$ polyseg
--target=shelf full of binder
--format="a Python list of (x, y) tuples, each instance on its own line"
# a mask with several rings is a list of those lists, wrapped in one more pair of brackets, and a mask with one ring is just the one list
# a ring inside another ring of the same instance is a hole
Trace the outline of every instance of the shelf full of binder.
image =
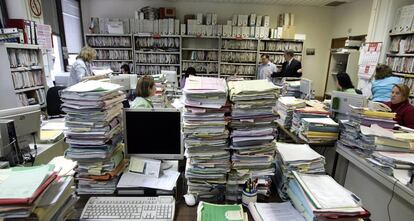
[(143, 34), (134, 34), (134, 63), (136, 67), (136, 74), (141, 75), (149, 74), (148, 75), (160, 74), (162, 70), (170, 70), (177, 71), (177, 73), (180, 73), (181, 68), (181, 35), (163, 35), (155, 34), (157, 35)]
[(408, 33), (402, 35), (390, 34), (391, 41), (390, 46), (388, 54), (387, 52), (386, 64), (391, 67), (395, 76), (406, 78), (412, 78), (414, 74), (414, 32)]
[(43, 63), (43, 55), (40, 47), (33, 45), (29, 46), (15, 43), (6, 43), (5, 46), (7, 50), (7, 53), (10, 66), (10, 72), (13, 86), (17, 97), (23, 106), (38, 104), (42, 107), (46, 107), (46, 94), (47, 86)]
[(95, 49), (97, 53), (96, 59), (92, 62), (92, 66), (102, 67), (106, 67), (111, 69), (115, 73), (120, 71), (120, 67), (124, 64), (128, 64), (132, 73), (134, 72), (133, 59), (133, 41), (132, 34), (85, 34), (85, 41), (89, 47), (91, 47)]

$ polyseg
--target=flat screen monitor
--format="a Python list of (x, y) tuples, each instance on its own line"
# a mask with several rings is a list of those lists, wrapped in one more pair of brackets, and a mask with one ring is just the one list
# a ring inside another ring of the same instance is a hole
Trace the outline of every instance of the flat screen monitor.
[(136, 156), (155, 159), (168, 160), (176, 160), (183, 159), (183, 149), (181, 133), (181, 112), (172, 108), (164, 108), (162, 109), (124, 109), (123, 115), (124, 125), (124, 136), (126, 153), (131, 156)]
[(130, 81), (130, 77), (129, 74), (122, 74), (120, 75), (115, 75), (110, 77), (110, 81), (111, 83), (121, 85), (123, 87), (122, 90), (130, 90), (131, 85)]
[(178, 87), (178, 82), (177, 71), (165, 70), (161, 70), (161, 74), (164, 74), (166, 78), (167, 82), (168, 82), (175, 86), (176, 87)]
[(312, 81), (308, 79), (304, 78), (303, 77), (300, 81), (300, 88), (301, 98), (307, 99), (311, 99), (313, 98), (312, 85)]

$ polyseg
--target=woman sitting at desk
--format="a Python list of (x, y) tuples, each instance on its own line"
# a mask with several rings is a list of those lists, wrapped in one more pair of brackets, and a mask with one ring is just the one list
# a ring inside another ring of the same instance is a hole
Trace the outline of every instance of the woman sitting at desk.
[(131, 108), (154, 108), (154, 107), (151, 100), (150, 101), (150, 97), (154, 96), (156, 92), (155, 82), (152, 76), (145, 75), (145, 76), (140, 77), (140, 78), (137, 83), (136, 88), (136, 94), (137, 96), (131, 104)]
[(349, 76), (347, 73), (341, 72), (343, 73), (339, 73), (336, 75), (337, 79), (337, 86), (339, 90), (347, 93), (358, 94), (362, 94), (360, 91), (355, 89)]
[(375, 73), (375, 79), (372, 84), (372, 88), (371, 89), (373, 97), (373, 101), (380, 102), (386, 102), (390, 101), (391, 96), (391, 92), (395, 84), (401, 84), (402, 82), (401, 78), (392, 75), (392, 69), (388, 66), (383, 64), (379, 64), (376, 68)]
[(410, 90), (407, 85), (401, 84), (397, 84), (392, 88), (391, 97), (391, 101), (384, 104), (388, 105), (391, 109), (392, 111), (396, 113), (396, 118), (393, 120), (396, 120), (399, 125), (410, 128), (414, 129), (414, 106), (412, 106), (409, 102), (409, 96)]

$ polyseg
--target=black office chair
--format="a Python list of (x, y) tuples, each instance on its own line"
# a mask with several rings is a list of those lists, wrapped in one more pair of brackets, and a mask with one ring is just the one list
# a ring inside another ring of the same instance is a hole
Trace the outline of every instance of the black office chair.
[(56, 86), (48, 89), (46, 97), (47, 107), (47, 112), (50, 117), (59, 117), (63, 114), (67, 114), (61, 110), (61, 106), (63, 102), (61, 101), (60, 96), (60, 91), (66, 88), (67, 87), (60, 86)]
[(362, 95), (363, 94), (361, 90), (357, 89), (355, 89), (356, 94)]

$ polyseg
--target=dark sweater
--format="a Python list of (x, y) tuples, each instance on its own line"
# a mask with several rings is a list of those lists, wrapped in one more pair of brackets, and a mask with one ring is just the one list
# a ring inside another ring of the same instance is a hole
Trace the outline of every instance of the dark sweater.
[(399, 125), (414, 129), (414, 106), (412, 105), (407, 101), (397, 104), (393, 104), (390, 102), (388, 102), (384, 103), (390, 107), (392, 111), (396, 113), (396, 118), (393, 120), (396, 120)]

